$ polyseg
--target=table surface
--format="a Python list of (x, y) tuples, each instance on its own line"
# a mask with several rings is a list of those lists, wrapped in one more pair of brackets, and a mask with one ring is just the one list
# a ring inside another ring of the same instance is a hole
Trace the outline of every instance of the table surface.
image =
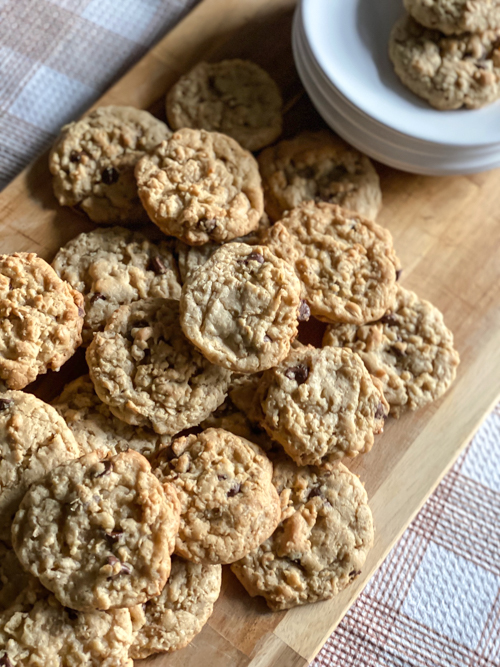
[[(379, 221), (391, 229), (404, 267), (404, 284), (437, 303), (455, 334), (462, 361), (457, 383), (440, 403), (389, 424), (371, 453), (350, 464), (366, 483), (377, 526), (377, 540), (362, 578), (335, 600), (282, 614), (269, 614), (260, 600), (248, 600), (229, 573), (225, 576), (224, 593), (209, 624), (188, 650), (149, 662), (157, 665), (196, 664), (203, 653), (204, 664), (301, 665), (312, 658), (476, 428), (500, 392), (500, 307), (498, 289), (500, 273), (497, 174), (439, 179), (417, 177), (380, 167), (384, 205)], [(317, 660), (320, 664), (363, 664), (397, 664), (395, 656), (410, 658), (417, 664), (452, 664), (446, 651), (434, 651), (431, 662), (409, 646), (433, 645), (447, 642), (459, 656), (482, 656), (486, 664), (496, 664), (498, 654), (499, 555), (490, 545), (498, 538), (499, 484), (494, 463), (498, 463), (498, 413), (494, 413), (473, 444), (422, 511)], [(126, 103), (162, 112), (161, 93), (187, 68), (207, 53), (212, 59), (235, 55), (254, 58), (268, 69), (282, 87), (287, 107), (285, 133), (321, 125), (303, 94), (292, 64), (289, 45), (291, 0), (206, 0), (105, 96), (104, 103)], [(51, 193), (45, 158), (19, 176), (0, 196), (2, 250), (34, 250), (49, 259), (61, 244), (90, 225), (70, 211), (57, 208)], [(70, 87), (46, 69), (69, 78), (46, 48), (40, 65), (17, 79), (17, 92), (1, 90), (0, 104), (11, 125), (0, 125), (5, 148), (17, 138), (8, 131), (17, 119), (24, 129), (40, 120), (48, 136), (57, 124), (84, 109), (93, 98), (74, 104)], [(52, 6), (75, 16), (106, 30), (106, 42), (132, 35), (131, 12), (141, 17), (154, 3), (128, 0), (120, 24), (110, 2), (38, 2), (36, 7)], [(41, 91), (40, 70), (48, 83), (57, 82), (58, 108), (46, 104), (39, 120), (33, 92)], [(31, 31), (30, 56), (26, 56), (27, 42), (22, 42), (19, 53), (34, 60), (47, 37)], [(16, 53), (16, 30), (6, 39), (6, 30), (0, 37), (0, 50)], [(9, 20), (24, 10), (23, 3), (6, 2), (1, 9)], [(36, 391), (47, 398), (56, 391), (53, 377), (40, 383)], [(51, 47), (55, 52), (71, 31), (60, 29)], [(468, 610), (474, 612), (475, 624), (462, 616)], [(73, 31), (72, 48), (78, 53), (77, 32)], [(68, 366), (57, 379), (67, 378), (73, 370)]]

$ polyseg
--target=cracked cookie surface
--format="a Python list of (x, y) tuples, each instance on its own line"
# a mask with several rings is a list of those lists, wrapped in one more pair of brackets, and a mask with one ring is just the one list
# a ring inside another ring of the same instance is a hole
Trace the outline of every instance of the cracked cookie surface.
[(148, 460), (131, 450), (117, 455), (93, 452), (51, 471), (44, 479), (33, 484), (25, 495), (13, 523), (12, 536), (14, 548), (24, 568), (39, 579), (46, 588), (53, 592), (62, 605), (82, 611), (103, 610), (137, 605), (160, 593), (170, 573), (170, 558), (179, 524), (179, 504), (174, 490), (167, 484), (162, 485), (152, 473)]
[(173, 442), (170, 453), (164, 456), (160, 454), (155, 471), (160, 480), (170, 483), (174, 486), (181, 504), (181, 522), (175, 550), (177, 554), (194, 562), (221, 564), (233, 562), (255, 548), (273, 532), (279, 521), (280, 507), (278, 495), (272, 483), (272, 464), (258, 446), (227, 431), (211, 428), (197, 435), (184, 436)]
[(360, 574), (368, 552), (373, 543), (373, 521), (365, 490), (358, 478), (339, 462), (328, 472), (313, 467), (298, 467), (289, 459), (284, 457), (275, 462), (273, 481), (280, 496), (282, 507), (282, 519), (275, 532), (259, 547), (230, 567), (251, 596), (264, 596), (269, 607), (275, 611), (330, 598), (336, 595)]
[(182, 329), (191, 342), (212, 362), (236, 372), (251, 373), (266, 369), (280, 362), (286, 355), (297, 332), (300, 303), (300, 282), (289, 264), (277, 257), (266, 246), (251, 246), (241, 243), (230, 243), (217, 250), (206, 263), (190, 274), (182, 290), (180, 308)]
[(429, 302), (419, 297), (414, 293), (398, 285), (395, 306), (379, 320), (358, 328), (351, 325), (336, 325), (328, 328), (323, 339), (323, 344), (350, 348), (359, 355), (369, 372), (382, 383), (383, 392), (390, 406), (390, 413), (398, 418), (405, 410), (415, 410), (438, 398), (447, 391), (455, 378), (460, 356), (453, 346), (453, 335), (444, 322), (441, 312)]
[(139, 161), (135, 170), (141, 200), (151, 219), (165, 234), (174, 236), (190, 245), (200, 245), (213, 241), (219, 244), (257, 229), (263, 212), (263, 194), (257, 162), (252, 155), (231, 138), (221, 133), (184, 128), (175, 132), (169, 140), (161, 143), (152, 153)]
[(107, 106), (95, 109), (80, 120), (63, 127), (60, 135), (52, 149), (49, 158), (49, 165), (53, 180), (54, 193), (61, 205), (77, 207), (86, 213), (94, 222), (105, 224), (146, 222), (148, 219), (139, 199), (133, 171), (138, 160), (171, 135), (169, 128), (146, 111), (127, 106)]
[(269, 74), (253, 62), (239, 59), (235, 59), (214, 63), (200, 62), (171, 88), (166, 99), (166, 107), (168, 120), (174, 130), (186, 127), (221, 132), (233, 138), (249, 151), (255, 151), (271, 143), (281, 134), (282, 124), (282, 100), (278, 87)]
[(88, 345), (96, 331), (102, 331), (108, 319), (119, 306), (141, 299), (158, 297), (179, 299), (180, 295), (180, 287), (175, 259), (165, 242), (154, 243), (149, 241), (141, 234), (119, 227), (114, 227), (80, 234), (60, 249), (52, 262), (52, 266), (58, 275), (75, 289), (83, 294), (85, 302), (85, 315), (82, 333), (84, 345)]
[(357, 151), (342, 140), (329, 132), (304, 132), (290, 140), (285, 140), (265, 150), (259, 155), (258, 160), (264, 187), (266, 211), (273, 221), (279, 220), (287, 210), (291, 210), (303, 202), (311, 200), (337, 204), (347, 209), (355, 211), (368, 218), (374, 219), (380, 210), (382, 199), (378, 175), (368, 157)]
[(0, 377), (10, 389), (22, 389), (48, 370), (58, 370), (73, 354), (80, 344), (84, 313), (82, 295), (59, 277), (50, 265), (34, 253), (15, 253), (11, 255), (0, 255)]
[(451, 34), (467, 32), (476, 33), (491, 29), (500, 28), (500, 0), (404, 0), (404, 4), (407, 10), (417, 22), (431, 29), (438, 30), (446, 34)]

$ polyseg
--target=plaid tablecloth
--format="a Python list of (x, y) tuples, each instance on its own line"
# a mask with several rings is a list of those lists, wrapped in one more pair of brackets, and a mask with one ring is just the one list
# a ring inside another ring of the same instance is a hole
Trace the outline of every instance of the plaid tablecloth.
[[(500, 407), (496, 408), (404, 535), (313, 663), (314, 667), (407, 667), (500, 667)], [(91, 104), (198, 0), (0, 0), (0, 189), (55, 137), (59, 127)]]

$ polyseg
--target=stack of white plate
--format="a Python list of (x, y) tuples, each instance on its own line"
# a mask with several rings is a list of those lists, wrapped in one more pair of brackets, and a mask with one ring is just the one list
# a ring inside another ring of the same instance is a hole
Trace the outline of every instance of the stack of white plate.
[(474, 173), (500, 167), (500, 102), (475, 110), (437, 111), (404, 87), (396, 76), (388, 56), (388, 41), (392, 26), (403, 12), (401, 0), (300, 0), (295, 16), (292, 36), (294, 55), (298, 72), (312, 102), (327, 124), (352, 145), (377, 160), (399, 169), (421, 174), (438, 175)]

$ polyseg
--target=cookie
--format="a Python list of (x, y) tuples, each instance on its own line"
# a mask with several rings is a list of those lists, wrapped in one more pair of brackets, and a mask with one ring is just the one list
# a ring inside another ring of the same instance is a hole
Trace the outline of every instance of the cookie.
[(260, 448), (246, 440), (221, 429), (211, 428), (199, 434), (182, 437), (173, 442), (171, 450), (165, 455), (160, 455), (155, 471), (160, 480), (170, 483), (175, 488), (181, 504), (181, 521), (175, 549), (176, 553), (184, 558), (200, 563), (222, 564), (233, 562), (258, 546), (273, 532), (279, 522), (280, 506), (278, 495), (272, 484), (272, 464)]
[(38, 481), (49, 471), (62, 463), (79, 457), (82, 453), (71, 431), (53, 407), (30, 394), (18, 391), (8, 391), (0, 394), (0, 539), (10, 542), (11, 522), (25, 493), (30, 485)]
[(263, 212), (263, 194), (257, 162), (249, 152), (244, 149), (234, 140), (224, 134), (186, 128), (175, 132), (169, 140), (161, 143), (152, 153), (139, 161), (135, 170), (140, 198), (150, 218), (165, 234), (174, 236), (190, 245), (200, 245), (210, 242), (222, 243), (247, 234), (257, 228)]
[(271, 440), (264, 429), (262, 429), (258, 423), (254, 422), (248, 417), (246, 413), (238, 409), (231, 399), (227, 398), (223, 404), (200, 424), (201, 429), (215, 428), (222, 429), (256, 444), (262, 449), (267, 452), (276, 447), (276, 443)]
[(473, 109), (481, 107), (491, 103), (500, 97), (500, 51), (498, 47), (500, 38), (500, 28), (479, 33), (465, 33), (455, 36), (447, 36), (438, 31), (425, 28), (410, 17), (404, 17), (395, 24), (390, 36), (389, 53), (397, 75), (405, 86), (418, 96), (428, 101), (430, 105), (439, 110), (451, 110), (463, 107)]
[(220, 132), (230, 136), (249, 151), (256, 151), (273, 142), (282, 132), (282, 98), (277, 85), (267, 72), (251, 61), (235, 59), (214, 63), (200, 62), (171, 88), (166, 99), (166, 109), (168, 121), (175, 130), (186, 127)]
[(183, 287), (180, 304), (181, 325), (186, 336), (212, 362), (236, 372), (254, 373), (276, 365), (287, 355), (291, 342), (297, 333), (301, 301), (301, 286), (291, 266), (277, 257), (266, 246), (251, 246), (241, 243), (229, 243), (218, 249), (206, 263), (189, 275)]
[(179, 299), (180, 289), (178, 272), (175, 260), (166, 243), (152, 243), (141, 234), (119, 227), (114, 227), (80, 234), (59, 250), (52, 263), (52, 267), (60, 277), (85, 296), (85, 316), (82, 334), (84, 345), (90, 344), (94, 333), (103, 330), (107, 320), (119, 306), (141, 299), (157, 297)]
[(23, 569), (13, 549), (3, 542), (0, 542), (0, 612), (5, 611), (18, 602), (24, 600), (24, 595), (27, 590), (33, 591), (41, 586), (37, 580)]
[(359, 328), (348, 325), (330, 326), (325, 333), (323, 344), (348, 347), (359, 355), (369, 372), (381, 382), (384, 394), (390, 406), (390, 414), (398, 418), (405, 410), (415, 410), (442, 396), (454, 381), (459, 361), (459, 353), (454, 349), (453, 335), (444, 322), (441, 312), (429, 302), (418, 297), (415, 293), (398, 286), (395, 304), (392, 309), (379, 320)]
[(428, 28), (438, 30), (448, 35), (457, 33), (468, 32), (476, 33), (491, 29), (500, 29), (500, 0), (481, 0), (473, 2), (469, 0), (404, 0), (405, 7), (417, 22)]
[(302, 292), (311, 312), (317, 319), (328, 322), (342, 322), (361, 324), (380, 318), (393, 304), (396, 287), (396, 273), (399, 268), (399, 262), (395, 254), (390, 232), (376, 223), (332, 204), (305, 202), (289, 213), (269, 230), (263, 240), (274, 254), (293, 265), (302, 285)]
[(37, 665), (48, 667), (119, 667), (133, 667), (133, 660), (127, 655), (134, 638), (134, 630), (129, 609), (120, 609), (109, 611), (78, 612), (61, 606), (54, 596), (34, 596), (32, 603), (28, 605), (16, 604), (0, 614), (0, 664), (6, 667), (29, 667)]
[(34, 253), (15, 253), (11, 255), (0, 255), (0, 377), (10, 389), (22, 389), (48, 370), (58, 370), (73, 354), (80, 344), (84, 312), (82, 295), (58, 277), (52, 267)]
[(224, 401), (231, 375), (229, 371), (212, 364), (188, 341), (182, 332), (179, 320), (179, 301), (164, 299), (150, 299), (136, 302), (118, 309), (108, 322), (104, 331), (96, 334), (87, 352), (87, 359), (90, 375), (98, 395), (109, 407), (114, 415), (130, 424), (151, 427), (159, 434), (174, 435), (184, 429), (198, 424)]
[(389, 408), (380, 388), (375, 384), (359, 356), (349, 349), (328, 347), (321, 349), (303, 345), (300, 349), (292, 350), (288, 357), (277, 367), (266, 371), (260, 381), (256, 397), (258, 408), (262, 413), (261, 424), (272, 438), (281, 444), (289, 456), (299, 465), (326, 465), (344, 457), (352, 457), (370, 450), (374, 441), (374, 434), (381, 433)]
[(148, 461), (134, 450), (115, 455), (94, 451), (73, 462), (58, 467), (30, 487), (23, 499), (12, 526), (13, 546), (22, 565), (56, 596), (62, 605), (82, 611), (105, 610), (140, 604), (161, 592), (170, 573), (170, 558), (179, 524), (179, 504), (174, 490), (168, 484), (162, 485), (152, 473)]
[(130, 650), (130, 656), (135, 659), (141, 659), (158, 652), (170, 652), (183, 648), (199, 633), (212, 613), (214, 604), (220, 594), (222, 569), (220, 565), (210, 565), (190, 562), (173, 556), (171, 574), (161, 594), (147, 602), (144, 609), (146, 622), (135, 638)]
[(148, 218), (140, 202), (134, 177), (134, 168), (140, 158), (151, 151), (158, 144), (169, 137), (171, 133), (168, 127), (146, 111), (127, 106), (107, 106), (98, 108), (77, 121), (64, 126), (50, 153), (49, 166), (53, 179), (54, 192), (59, 204), (78, 208), (87, 214), (93, 222), (105, 224), (146, 222)]
[(365, 490), (358, 478), (339, 462), (330, 472), (308, 467), (298, 467), (290, 460), (284, 458), (275, 463), (273, 480), (281, 499), (283, 510), (281, 523), (271, 537), (255, 550), (230, 567), (251, 596), (263, 596), (271, 609), (280, 610), (331, 598), (339, 593), (360, 574), (368, 552), (373, 543), (373, 522)]
[(170, 445), (171, 440), (169, 436), (157, 434), (151, 429), (132, 426), (114, 416), (107, 405), (101, 401), (95, 392), (94, 386), (89, 376), (85, 375), (66, 385), (61, 395), (52, 402), (53, 406), (67, 423), (83, 453), (88, 453), (97, 449), (117, 453), (132, 449), (149, 458), (165, 447)]
[(266, 211), (273, 221), (280, 220), (285, 212), (299, 206), (302, 202), (311, 200), (337, 204), (342, 207), (356, 212), (370, 219), (375, 219), (381, 207), (382, 199), (379, 178), (369, 158), (350, 146), (341, 139), (326, 131), (302, 133), (290, 140), (285, 140), (263, 151), (258, 158), (259, 166), (263, 182)]

